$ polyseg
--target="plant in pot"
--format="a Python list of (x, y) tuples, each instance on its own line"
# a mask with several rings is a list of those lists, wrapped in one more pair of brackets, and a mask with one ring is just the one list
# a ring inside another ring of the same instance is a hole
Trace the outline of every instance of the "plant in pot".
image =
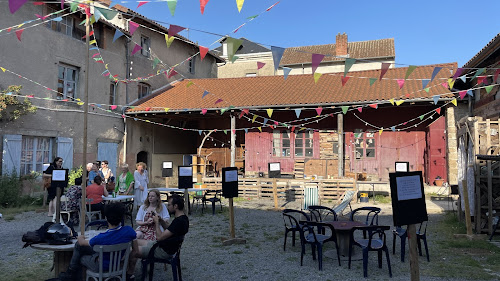
[(444, 182), (444, 180), (439, 176), (437, 176), (434, 181), (434, 185), (437, 186), (442, 186)]

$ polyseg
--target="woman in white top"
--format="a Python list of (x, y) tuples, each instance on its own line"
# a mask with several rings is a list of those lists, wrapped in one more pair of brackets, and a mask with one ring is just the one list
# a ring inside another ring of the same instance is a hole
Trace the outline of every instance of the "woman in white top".
[(136, 164), (136, 170), (134, 173), (134, 204), (135, 206), (139, 206), (143, 204), (147, 198), (148, 196), (148, 191), (147, 186), (149, 182), (147, 170), (146, 172), (147, 165), (143, 162), (140, 162)]
[(101, 170), (102, 174), (104, 177), (103, 179), (106, 184), (110, 181), (111, 177), (113, 177), (113, 174), (110, 168), (109, 167), (109, 163), (107, 160), (103, 160), (101, 163), (101, 165), (100, 172)]
[(170, 218), (167, 207), (161, 202), (160, 193), (157, 189), (151, 189), (148, 194), (148, 198), (144, 202), (144, 203), (139, 209), (136, 217), (136, 221), (139, 226), (136, 230), (137, 235), (137, 239), (143, 239), (147, 240), (156, 241), (156, 231), (155, 224), (153, 220), (153, 212), (157, 213), (160, 218), (167, 222)]

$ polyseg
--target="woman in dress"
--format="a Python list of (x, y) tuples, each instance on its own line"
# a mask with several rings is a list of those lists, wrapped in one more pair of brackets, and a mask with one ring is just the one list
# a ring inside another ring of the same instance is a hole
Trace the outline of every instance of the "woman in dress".
[(136, 164), (136, 170), (134, 173), (134, 205), (136, 206), (140, 206), (147, 199), (148, 191), (147, 186), (149, 182), (148, 174), (146, 170), (147, 166), (144, 162), (140, 162)]
[[(56, 200), (54, 200), (56, 196), (57, 188), (56, 184), (52, 181), (47, 189), (48, 195), (47, 199), (49, 202), (49, 207), (48, 216), (51, 217), (53, 216), (56, 210)], [(52, 176), (53, 170), (62, 169), (63, 159), (60, 157), (56, 157), (49, 167), (44, 172), (44, 173), (43, 177), (47, 180), (49, 180)], [(63, 194), (63, 190), (61, 190), (61, 194)]]
[(134, 178), (133, 174), (129, 171), (128, 166), (128, 164), (123, 164), (121, 167), (121, 173), (118, 177), (117, 179), (117, 183), (115, 189), (115, 193), (122, 195), (126, 195), (133, 194), (134, 188), (133, 189), (134, 183)]
[(137, 235), (137, 239), (143, 239), (147, 240), (156, 241), (156, 231), (155, 224), (152, 217), (154, 212), (167, 223), (170, 218), (167, 207), (161, 202), (160, 193), (157, 189), (153, 189), (149, 191), (148, 196), (143, 205), (139, 209), (136, 217), (136, 221), (139, 226), (136, 230)]

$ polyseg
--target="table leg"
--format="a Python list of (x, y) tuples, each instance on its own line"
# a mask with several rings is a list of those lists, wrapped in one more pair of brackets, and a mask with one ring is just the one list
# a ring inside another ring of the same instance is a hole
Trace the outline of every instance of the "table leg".
[[(338, 240), (339, 251), (340, 255), (347, 257), (349, 254), (349, 248), (350, 236), (350, 232), (345, 233), (343, 232), (338, 232), (337, 238)], [(353, 254), (354, 252), (354, 247), (353, 249)]]
[(54, 254), (54, 267), (55, 277), (59, 277), (59, 273), (66, 271), (68, 268), (72, 257), (73, 251), (55, 251)]

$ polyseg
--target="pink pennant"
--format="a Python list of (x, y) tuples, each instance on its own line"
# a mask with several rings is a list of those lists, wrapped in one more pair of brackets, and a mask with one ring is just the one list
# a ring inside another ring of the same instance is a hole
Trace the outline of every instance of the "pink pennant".
[(265, 63), (261, 62), (257, 62), (257, 68), (258, 70), (264, 67), (265, 65)]
[(207, 47), (199, 46), (201, 60), (203, 60), (207, 53), (209, 49)]
[(201, 112), (202, 115), (205, 115), (207, 113), (207, 109), (202, 109)]
[(249, 109), (244, 109), (241, 111), (248, 115), (249, 113)]
[(295, 126), (292, 126), (291, 128), (291, 132), (294, 132), (295, 128)]
[(145, 111), (150, 111), (151, 109), (151, 107), (147, 107), (146, 106)]
[(233, 31), (233, 33), (236, 33), (239, 29), (245, 25), (247, 24), (245, 23), (242, 24)]
[(168, 37), (173, 36), (177, 34), (186, 28), (180, 26), (174, 25), (170, 25), (170, 28), (168, 30)]
[(460, 91), (459, 94), (461, 100), (466, 96), (467, 92), (465, 91)]
[(404, 95), (406, 96), (405, 97), (409, 98), (410, 96), (410, 94), (408, 93)]
[(437, 108), (436, 111), (439, 115), (441, 111), (441, 108)]
[(22, 6), (28, 1), (26, 0), (9, 0), (9, 7), (11, 14), (13, 14)]
[(241, 119), (241, 117), (246, 113), (242, 112), (241, 112), (238, 118)]
[(400, 89), (402, 89), (403, 85), (404, 87), (405, 80), (403, 79), (397, 79), (397, 83), (398, 83)]
[(64, 4), (65, 0), (61, 0), (61, 10), (65, 9), (64, 8)]
[(324, 56), (323, 54), (312, 54), (312, 73), (314, 74), (317, 68), (321, 62), (323, 60)]
[(12, 27), (10, 27), (7, 29), (7, 33), (8, 31), (10, 33), (12, 29)]
[(110, 73), (108, 72), (103, 75), (104, 76), (106, 77), (110, 75)]
[(15, 31), (17, 37), (20, 42), (21, 40), (21, 36), (24, 30), (25, 29), (20, 29)]
[(317, 113), (317, 115), (321, 115), (321, 113), (323, 109), (322, 107), (319, 107), (315, 109)]
[(219, 99), (214, 103), (217, 104), (223, 101), (222, 99)]
[(28, 95), (25, 97), (32, 98), (35, 96), (33, 95)]
[(236, 130), (233, 129), (232, 132), (234, 135), (236, 132)]
[(369, 106), (372, 108), (377, 109), (378, 108), (378, 104), (370, 104)]
[(131, 35), (136, 31), (139, 26), (140, 25), (132, 21), (129, 21), (129, 31)]
[(206, 4), (210, 1), (208, 0), (200, 0), (200, 11), (203, 16), (205, 8)]
[(40, 14), (35, 14), (37, 17), (38, 18), (42, 20), (44, 20), (48, 17), (50, 16), (48, 15), (44, 16), (38, 15)]
[(403, 125), (405, 125), (409, 122), (404, 122)]
[(125, 115), (121, 115), (121, 116), (124, 120), (126, 117)]
[(477, 84), (479, 85), (485, 82), (486, 76), (477, 76)]
[(276, 121), (272, 122), (276, 125), (280, 124)]
[(117, 107), (117, 105), (112, 105), (110, 106), (111, 110), (115, 110)]
[(497, 79), (500, 73), (500, 69), (497, 69), (494, 75), (494, 78), (493, 83), (496, 83), (497, 81)]
[(362, 107), (359, 107), (357, 108), (360, 113), (362, 113)]
[(389, 63), (382, 63), (381, 69), (381, 73), (380, 76), (379, 81), (382, 80), (383, 76), (385, 75), (391, 64)]
[(270, 10), (280, 2), (279, 0), (278, 2), (277, 2), (268, 8), (267, 7), (266, 12)]
[(38, 6), (46, 4), (43, 2), (33, 2), (33, 5)]
[(342, 84), (343, 87), (349, 79), (351, 77), (347, 77), (341, 76)]
[(139, 1), (139, 3), (137, 7), (136, 6), (136, 10), (140, 7), (149, 2), (147, 1)]
[(178, 74), (173, 68), (169, 73), (167, 77), (168, 78), (172, 78), (170, 77), (174, 76)]
[(448, 83), (445, 82), (443, 83), (440, 84), (445, 88), (448, 89)]

